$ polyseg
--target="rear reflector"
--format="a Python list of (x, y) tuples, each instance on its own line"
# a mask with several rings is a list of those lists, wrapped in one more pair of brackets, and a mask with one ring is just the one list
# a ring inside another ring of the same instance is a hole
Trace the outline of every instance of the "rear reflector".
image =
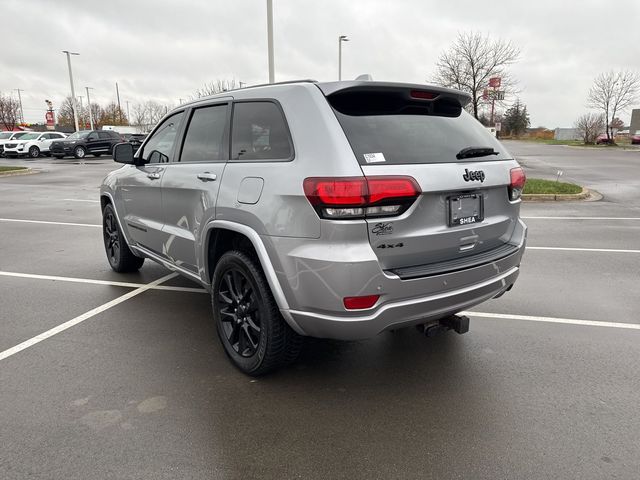
[(369, 296), (348, 297), (344, 297), (343, 301), (345, 308), (349, 310), (364, 309), (371, 308), (379, 299), (380, 295), (367, 295)]
[(526, 176), (524, 171), (522, 167), (517, 167), (510, 170), (510, 176), (509, 197), (512, 202), (520, 198), (526, 182)]
[(322, 218), (339, 219), (347, 219), (399, 215), (409, 207), (422, 192), (414, 178), (407, 176), (376, 176), (362, 177), (313, 177), (305, 179), (303, 185), (305, 194), (311, 204)]

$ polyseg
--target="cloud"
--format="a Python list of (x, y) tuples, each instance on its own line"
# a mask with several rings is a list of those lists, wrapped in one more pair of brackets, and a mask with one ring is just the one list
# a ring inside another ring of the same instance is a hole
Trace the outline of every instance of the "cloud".
[[(273, 0), (276, 80), (311, 78), (334, 81), (337, 77), (338, 35), (347, 34), (351, 41), (343, 45), (343, 79), (370, 72), (376, 80), (424, 82), (432, 78), (438, 54), (452, 42), (459, 31), (475, 30), (511, 41), (522, 49), (521, 59), (511, 70), (522, 86), (521, 98), (528, 105), (533, 125), (568, 126), (585, 110), (586, 94), (594, 77), (603, 70), (623, 68), (640, 70), (637, 52), (637, 20), (640, 16), (640, 1), (621, 0), (612, 5), (593, 0), (564, 2), (541, 0), (524, 4), (504, 0), (496, 2), (416, 0), (377, 1), (359, 0)], [(180, 2), (164, 0), (115, 1), (29, 1), (3, 1), (3, 34), (13, 42), (0, 54), (0, 91), (7, 93), (16, 88), (24, 89), (23, 100), (27, 121), (42, 121), (46, 98), (59, 105), (70, 90), (64, 49), (80, 52), (72, 60), (77, 95), (85, 95), (84, 86), (93, 87), (91, 99), (103, 103), (115, 100), (115, 81), (119, 83), (121, 100), (136, 103), (151, 99), (174, 105), (210, 80), (232, 78), (251, 84), (267, 82), (266, 0), (220, 0)]]

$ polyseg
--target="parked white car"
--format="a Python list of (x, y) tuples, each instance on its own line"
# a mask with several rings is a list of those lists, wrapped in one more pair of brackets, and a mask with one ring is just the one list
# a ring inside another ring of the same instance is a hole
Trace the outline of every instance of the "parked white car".
[(4, 156), (4, 145), (12, 140), (16, 140), (30, 132), (18, 131), (11, 132), (9, 131), (2, 131), (0, 134), (0, 156)]
[(37, 158), (42, 154), (49, 154), (49, 149), (52, 142), (56, 140), (60, 140), (66, 138), (66, 134), (59, 132), (30, 132), (25, 135), (21, 136), (18, 140), (5, 143), (4, 148), (4, 153), (6, 157), (27, 155), (32, 158)]

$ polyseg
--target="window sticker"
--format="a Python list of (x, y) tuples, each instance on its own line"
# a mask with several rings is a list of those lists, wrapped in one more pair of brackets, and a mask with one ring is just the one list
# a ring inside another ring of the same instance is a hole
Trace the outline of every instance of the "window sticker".
[(369, 153), (363, 154), (364, 158), (367, 163), (377, 163), (386, 162), (386, 160), (383, 154), (384, 153), (377, 152), (379, 153)]

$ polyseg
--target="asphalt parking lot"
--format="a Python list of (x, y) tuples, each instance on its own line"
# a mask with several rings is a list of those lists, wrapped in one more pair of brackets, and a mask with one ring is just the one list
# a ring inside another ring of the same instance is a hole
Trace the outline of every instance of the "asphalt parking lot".
[(309, 341), (295, 366), (258, 380), (245, 377), (227, 361), (210, 318), (209, 298), (199, 287), (148, 261), (138, 274), (113, 274), (103, 252), (97, 189), (104, 175), (117, 166), (109, 159), (16, 161), (0, 160), (0, 164), (30, 164), (39, 174), (0, 178), (0, 479), (172, 478), (304, 478), (637, 479), (640, 471), (640, 300), (640, 183), (634, 177), (640, 163), (640, 152), (605, 149), (584, 149), (509, 142), (507, 147), (521, 160), (530, 176), (553, 177), (560, 168), (564, 177), (600, 191), (604, 199), (594, 202), (526, 203), (521, 210), (530, 229), (520, 280), (509, 294), (473, 309), (470, 333), (460, 336), (452, 333), (429, 339), (410, 329), (359, 342)]

